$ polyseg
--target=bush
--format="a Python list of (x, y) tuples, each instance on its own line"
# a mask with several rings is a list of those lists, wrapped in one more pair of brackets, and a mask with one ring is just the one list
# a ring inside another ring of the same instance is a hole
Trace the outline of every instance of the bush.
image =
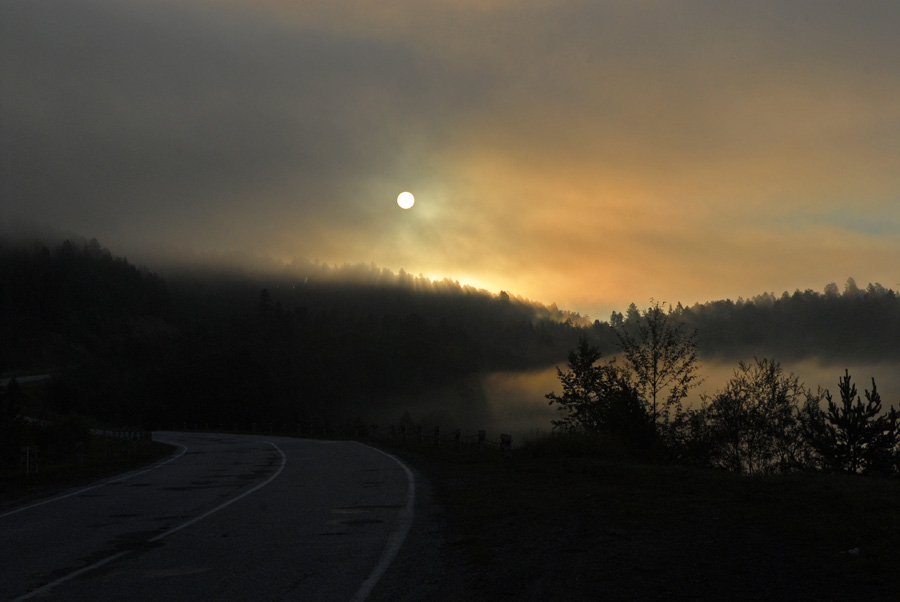
[(579, 432), (605, 435), (608, 440), (616, 440), (631, 450), (654, 448), (657, 440), (655, 425), (646, 403), (630, 380), (630, 374), (612, 362), (598, 363), (601, 356), (599, 349), (589, 344), (586, 339), (582, 337), (576, 349), (569, 353), (567, 373), (557, 368), (558, 376), (563, 388), (562, 396), (552, 393), (545, 395), (551, 405), (556, 404), (563, 415), (561, 419), (553, 421), (554, 428), (563, 431)]
[(622, 460), (630, 456), (627, 448), (620, 439), (607, 433), (590, 432), (581, 430), (566, 430), (547, 433), (525, 440), (520, 449), (520, 453), (530, 458), (560, 459), (579, 458), (598, 458)]
[(736, 472), (749, 474), (779, 472), (800, 467), (805, 456), (799, 426), (799, 401), (809, 394), (794, 374), (785, 375), (779, 362), (764, 358), (755, 360), (753, 364), (740, 363), (732, 378), (721, 392), (717, 393), (703, 410), (707, 427), (705, 433), (711, 446), (710, 464)]

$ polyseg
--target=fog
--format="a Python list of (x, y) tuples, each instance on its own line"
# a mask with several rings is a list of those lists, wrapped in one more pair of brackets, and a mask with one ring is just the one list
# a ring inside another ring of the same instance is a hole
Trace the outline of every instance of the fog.
[[(547, 432), (553, 430), (551, 421), (559, 415), (556, 406), (549, 406), (545, 395), (550, 392), (561, 393), (555, 365), (536, 370), (520, 372), (494, 372), (483, 377), (482, 384), (492, 422), (489, 426), (495, 431), (513, 434), (514, 441), (519, 441), (538, 431)], [(807, 389), (814, 391), (819, 387), (830, 390), (836, 396), (838, 380), (847, 369), (861, 396), (864, 390), (870, 390), (874, 378), (885, 410), (890, 406), (900, 407), (900, 373), (897, 362), (838, 364), (809, 359), (781, 362), (785, 374), (793, 373)], [(704, 396), (712, 396), (724, 387), (738, 366), (738, 362), (711, 361), (702, 364), (700, 372), (703, 382), (686, 398), (686, 407), (699, 408)], [(565, 371), (565, 362), (558, 365)], [(751, 356), (746, 362), (754, 361)]]
[[(98, 238), (133, 259), (139, 253), (153, 260), (237, 253), (338, 262), (364, 262), (501, 289), (594, 315), (651, 297), (689, 303), (792, 286), (811, 286), (848, 276), (894, 284), (899, 247), (897, 139), (900, 134), (900, 46), (896, 42), (899, 3), (755, 2), (462, 2), (455, 0), (376, 2), (306, 2), (211, 0), (11, 0), (0, 5), (0, 220), (19, 216)], [(397, 208), (395, 195), (408, 188), (419, 200), (410, 212)]]
[(493, 422), (492, 427), (503, 432), (513, 434), (514, 440), (518, 440), (537, 431), (549, 431), (552, 427), (551, 421), (556, 418), (557, 410), (549, 405), (546, 394), (559, 388), (555, 366), (527, 372), (496, 372), (486, 375), (482, 381), (487, 403)]
[[(396, 425), (404, 416), (424, 426), (511, 433), (518, 439), (536, 430), (549, 431), (557, 411), (544, 396), (560, 390), (555, 366), (566, 368), (566, 356), (583, 335), (607, 354), (616, 349), (615, 330), (642, 319), (637, 307), (590, 324), (580, 315), (503, 292), (494, 293), (447, 279), (439, 281), (377, 267), (374, 263), (333, 266), (316, 262), (292, 262), (262, 273), (249, 267), (165, 266), (162, 278), (112, 255), (95, 240), (44, 247), (37, 239), (27, 242), (23, 233), (0, 240), (0, 281), (17, 283), (0, 294), (0, 324), (6, 343), (0, 350), (0, 367), (19, 374), (59, 366), (93, 366), (94, 373), (77, 369), (67, 376), (91, 395), (68, 394), (63, 404), (86, 413), (153, 424), (217, 424), (227, 426), (265, 421), (335, 428), (362, 421)], [(862, 394), (874, 376), (886, 407), (900, 400), (900, 351), (896, 344), (900, 323), (900, 296), (874, 283), (861, 290), (851, 278), (841, 294), (833, 283), (822, 293), (766, 294), (748, 301), (721, 301), (672, 310), (674, 319), (698, 334), (702, 382), (685, 401), (693, 408), (725, 386), (740, 360), (753, 361), (754, 355), (778, 360), (809, 389), (834, 389), (847, 368)], [(131, 400), (124, 408), (114, 401), (124, 398)]]

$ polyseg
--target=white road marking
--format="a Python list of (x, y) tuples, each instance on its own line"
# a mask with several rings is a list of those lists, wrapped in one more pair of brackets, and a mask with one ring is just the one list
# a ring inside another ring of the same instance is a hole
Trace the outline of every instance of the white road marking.
[(266, 442), (270, 445), (281, 455), (282, 461), (277, 471), (265, 481), (257, 485), (238, 496), (212, 509), (207, 512), (192, 519), (153, 538), (148, 541), (155, 542), (198, 522), (236, 502), (251, 494), (267, 485), (280, 475), (284, 469), (287, 461), (287, 458), (283, 451), (275, 444), (271, 442)]
[(115, 483), (127, 480), (147, 473), (180, 458), (189, 450), (184, 446), (179, 445), (181, 451), (177, 454), (142, 471), (131, 473), (127, 473), (126, 475), (66, 494), (38, 502), (9, 511), (0, 515), (1, 518), (12, 515), (41, 506), (79, 495), (98, 488)]
[[(149, 540), (149, 542), (154, 542), (162, 539), (200, 521), (225, 508), (267, 485), (280, 475), (284, 469), (287, 461), (286, 455), (277, 445), (271, 442), (267, 442), (281, 455), (282, 461), (278, 469), (273, 475), (263, 482), (244, 492), (240, 495), (204, 513)], [(90, 571), (101, 567), (126, 555), (130, 551), (122, 551), (88, 566), (75, 571), (13, 600), (10, 602), (21, 602), (42, 594), (59, 585)]]
[(408, 486), (407, 497), (405, 505), (398, 515), (398, 525), (388, 538), (385, 551), (376, 567), (363, 583), (353, 598), (351, 602), (364, 602), (374, 587), (389, 567), (399, 551), (412, 525), (415, 496), (415, 482), (414, 475), (404, 463), (394, 456), (379, 449), (357, 442), (357, 443), (382, 454), (396, 462), (406, 473)]
[(63, 577), (19, 597), (12, 599), (11, 602), (19, 602), (30, 599), (38, 595), (43, 594), (55, 587), (61, 584), (77, 577), (83, 574), (101, 567), (126, 555), (128, 551), (122, 551), (86, 567), (77, 570)]

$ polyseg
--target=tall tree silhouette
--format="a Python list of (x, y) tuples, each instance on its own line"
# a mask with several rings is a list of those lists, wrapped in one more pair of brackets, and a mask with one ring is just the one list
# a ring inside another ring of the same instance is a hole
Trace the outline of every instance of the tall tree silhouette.
[(649, 404), (654, 422), (667, 422), (671, 409), (678, 407), (690, 389), (700, 385), (698, 374), (700, 363), (697, 351), (696, 332), (687, 332), (684, 325), (672, 319), (672, 310), (665, 311), (660, 303), (656, 302), (643, 312), (638, 312), (633, 305), (629, 309), (629, 318), (620, 324), (615, 330), (626, 365), (633, 373), (635, 387)]
[(629, 372), (623, 369), (612, 360), (601, 363), (601, 350), (589, 343), (586, 337), (582, 337), (576, 348), (569, 353), (567, 372), (557, 368), (557, 374), (562, 386), (562, 394), (550, 393), (545, 396), (551, 405), (557, 405), (564, 417), (553, 421), (554, 428), (571, 431), (601, 432), (615, 436), (623, 443), (633, 448), (646, 448), (654, 439), (653, 424), (645, 402), (631, 381)]

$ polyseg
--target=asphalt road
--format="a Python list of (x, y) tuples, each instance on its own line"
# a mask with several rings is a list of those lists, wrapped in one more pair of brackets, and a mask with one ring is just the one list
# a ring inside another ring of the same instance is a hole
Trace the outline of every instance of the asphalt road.
[(174, 433), (155, 433), (153, 438), (179, 446), (177, 453), (159, 464), (0, 514), (0, 600), (158, 600), (175, 601), (320, 600), (363, 601), (395, 557), (412, 523), (415, 485), (413, 474), (396, 458), (356, 442), (331, 442), (273, 437)]

